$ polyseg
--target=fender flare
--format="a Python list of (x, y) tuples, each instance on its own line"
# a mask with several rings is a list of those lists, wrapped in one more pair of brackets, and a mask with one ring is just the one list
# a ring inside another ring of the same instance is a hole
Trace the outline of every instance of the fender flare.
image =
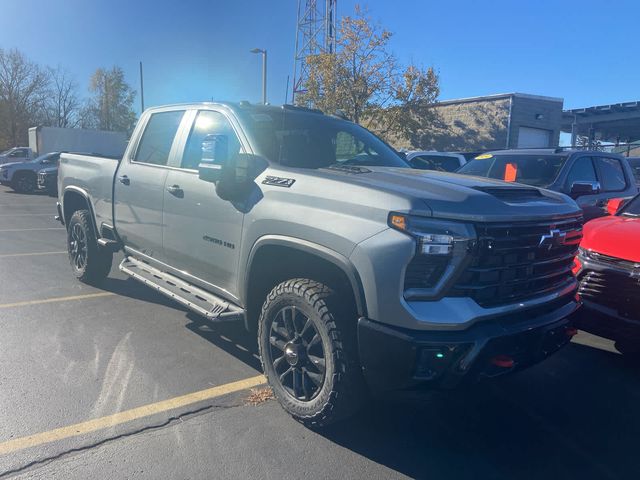
[(341, 270), (345, 275), (351, 285), (356, 305), (358, 316), (366, 316), (366, 302), (363, 285), (358, 272), (352, 262), (345, 256), (327, 247), (298, 238), (279, 235), (266, 235), (259, 238), (253, 245), (247, 259), (243, 283), (242, 298), (246, 300), (248, 292), (251, 268), (256, 254), (262, 247), (269, 246), (279, 246), (291, 248), (316, 256), (332, 264)]
[(98, 230), (95, 219), (95, 215), (93, 207), (90, 196), (87, 191), (79, 187), (73, 186), (66, 186), (61, 197), (62, 201), (61, 207), (64, 224), (67, 225), (70, 219), (65, 218), (64, 215), (65, 210), (64, 205), (64, 199), (68, 191), (78, 194), (83, 197), (86, 202), (91, 218), (91, 222), (93, 226), (96, 238), (101, 238), (100, 232)]

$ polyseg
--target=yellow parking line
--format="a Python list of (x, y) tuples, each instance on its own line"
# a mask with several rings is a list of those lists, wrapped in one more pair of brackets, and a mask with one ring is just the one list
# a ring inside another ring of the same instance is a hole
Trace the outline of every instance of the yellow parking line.
[(0, 254), (0, 258), (14, 257), (33, 256), (47, 255), (58, 254), (67, 253), (67, 251), (53, 251), (49, 252), (39, 252), (27, 253), (5, 254)]
[(111, 296), (116, 294), (109, 291), (89, 294), (79, 295), (63, 297), (57, 297), (45, 299), (26, 301), (10, 303), (0, 304), (0, 309), (34, 305), (41, 304), (61, 302), (79, 300), (102, 297)]
[(244, 390), (265, 383), (263, 374), (250, 378), (203, 390), (166, 400), (146, 405), (92, 420), (0, 443), (0, 456), (28, 448), (97, 431), (156, 414), (190, 405), (201, 401), (208, 400), (227, 394)]
[(0, 232), (14, 232), (33, 231), (56, 230), (65, 230), (65, 228), (61, 227), (49, 227), (47, 228), (35, 228), (15, 229), (0, 229)]

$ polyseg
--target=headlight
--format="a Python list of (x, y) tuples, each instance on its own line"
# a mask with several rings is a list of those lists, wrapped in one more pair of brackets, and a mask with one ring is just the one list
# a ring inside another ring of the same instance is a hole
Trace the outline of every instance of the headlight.
[(418, 253), (426, 255), (451, 255), (461, 250), (466, 251), (471, 241), (475, 238), (475, 232), (473, 226), (461, 223), (413, 216), (392, 212), (389, 216), (389, 225), (395, 229), (403, 232), (415, 238), (417, 243), (417, 249)]

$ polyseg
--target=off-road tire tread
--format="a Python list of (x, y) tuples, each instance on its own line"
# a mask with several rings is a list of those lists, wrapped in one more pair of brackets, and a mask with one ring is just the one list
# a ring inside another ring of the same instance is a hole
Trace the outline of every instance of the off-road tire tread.
[[(278, 284), (269, 294), (263, 305), (258, 326), (258, 338), (262, 338), (268, 307), (283, 294), (294, 294), (305, 299), (316, 313), (326, 328), (333, 347), (332, 360), (334, 364), (333, 387), (326, 402), (320, 410), (312, 415), (301, 415), (292, 410), (285, 399), (280, 399), (283, 406), (295, 419), (312, 428), (319, 428), (351, 416), (360, 406), (365, 396), (366, 389), (357, 357), (357, 345), (354, 308), (329, 287), (319, 282), (303, 278), (295, 278)], [(337, 319), (344, 321), (352, 319), (354, 325), (341, 325)], [(264, 355), (261, 356), (263, 371), (267, 373), (264, 361)]]

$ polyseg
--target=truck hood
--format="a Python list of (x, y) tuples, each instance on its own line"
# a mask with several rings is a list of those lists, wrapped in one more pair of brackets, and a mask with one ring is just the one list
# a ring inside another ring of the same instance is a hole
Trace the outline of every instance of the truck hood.
[(583, 232), (583, 238), (581, 247), (601, 254), (634, 262), (640, 262), (640, 250), (637, 246), (640, 241), (640, 219), (636, 218), (620, 216), (609, 216), (593, 220), (585, 224)]
[(322, 172), (329, 172), (333, 175), (347, 177), (351, 182), (377, 190), (421, 200), (426, 208), (424, 213), (433, 217), (466, 220), (472, 220), (477, 222), (548, 219), (552, 217), (558, 218), (581, 215), (581, 210), (573, 200), (563, 194), (516, 183), (508, 183), (487, 178), (462, 175), (452, 173), (399, 168), (365, 167), (370, 172), (362, 173), (349, 173), (334, 169), (323, 169)]

